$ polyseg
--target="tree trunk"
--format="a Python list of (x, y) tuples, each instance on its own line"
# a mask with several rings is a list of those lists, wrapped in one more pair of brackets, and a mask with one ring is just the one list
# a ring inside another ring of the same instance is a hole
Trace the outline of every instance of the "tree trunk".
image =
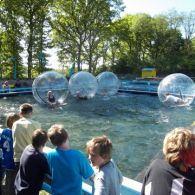
[(81, 45), (79, 45), (78, 48), (77, 62), (77, 67), (78, 71), (81, 71), (81, 65), (80, 67), (81, 61)]
[[(89, 68), (88, 68), (88, 71), (91, 73), (92, 72), (92, 52), (90, 51), (90, 54), (89, 54), (89, 60), (88, 63), (89, 63)], [(91, 49), (90, 49), (91, 50)]]
[(29, 33), (28, 48), (27, 47), (28, 57), (28, 78), (31, 79), (32, 65), (32, 56), (33, 40), (33, 15), (31, 15), (29, 27), (30, 32)]

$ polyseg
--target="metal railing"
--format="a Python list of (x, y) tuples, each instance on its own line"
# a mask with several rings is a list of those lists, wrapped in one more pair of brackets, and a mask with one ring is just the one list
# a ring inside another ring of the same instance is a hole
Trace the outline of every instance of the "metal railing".
[[(128, 177), (123, 177), (123, 180), (121, 188), (121, 195), (140, 195), (141, 191), (141, 187), (142, 185), (141, 183), (136, 181), (132, 179), (126, 178)], [(83, 181), (82, 186), (82, 190), (84, 195), (91, 195), (92, 193), (92, 187), (89, 183), (88, 185), (85, 181)], [(43, 190), (47, 191), (47, 192), (51, 193), (51, 188), (48, 184), (44, 183), (43, 186)], [(51, 152), (51, 148), (47, 147), (45, 147), (44, 150), (45, 153), (49, 152), (50, 150)]]

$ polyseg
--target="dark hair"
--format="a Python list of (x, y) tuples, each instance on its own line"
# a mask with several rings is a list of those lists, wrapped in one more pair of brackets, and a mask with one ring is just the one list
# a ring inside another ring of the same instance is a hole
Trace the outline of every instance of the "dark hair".
[(47, 132), (43, 130), (39, 129), (38, 129), (34, 131), (32, 137), (32, 144), (36, 149), (42, 146), (44, 146), (48, 139), (47, 134)]
[(20, 108), (20, 112), (23, 116), (24, 115), (31, 113), (33, 110), (33, 108), (31, 104), (25, 103), (21, 105)]
[(56, 124), (54, 125), (52, 125), (48, 131), (48, 136), (52, 144), (56, 146), (60, 146), (62, 144), (67, 141), (68, 137), (68, 133), (67, 132), (63, 127), (62, 125)]
[(20, 117), (18, 114), (14, 113), (9, 113), (6, 118), (6, 126), (11, 129), (12, 129), (13, 123), (21, 118)]

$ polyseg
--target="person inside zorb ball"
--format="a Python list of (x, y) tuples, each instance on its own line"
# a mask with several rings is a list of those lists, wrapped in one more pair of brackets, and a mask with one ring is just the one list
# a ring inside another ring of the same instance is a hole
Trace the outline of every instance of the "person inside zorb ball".
[(120, 83), (118, 78), (114, 73), (110, 72), (103, 72), (101, 73), (96, 77), (98, 82), (98, 89), (97, 93), (100, 95), (105, 96), (111, 96), (117, 93), (119, 88)]
[(32, 90), (34, 98), (41, 104), (46, 104), (50, 106), (61, 105), (63, 105), (68, 93), (68, 82), (64, 75), (61, 74), (54, 71), (47, 71), (49, 72), (45, 72), (37, 77), (34, 81), (32, 86)]
[(193, 80), (187, 76), (183, 74), (179, 73), (177, 73), (169, 75), (163, 79), (160, 83), (158, 87), (158, 95), (159, 99), (164, 105), (172, 107), (183, 106), (189, 106), (193, 101), (195, 93), (195, 88)]
[(86, 100), (94, 97), (96, 93), (97, 89), (97, 81), (96, 79), (91, 73), (83, 71), (81, 71), (72, 75), (69, 81), (69, 90), (71, 95), (76, 98)]

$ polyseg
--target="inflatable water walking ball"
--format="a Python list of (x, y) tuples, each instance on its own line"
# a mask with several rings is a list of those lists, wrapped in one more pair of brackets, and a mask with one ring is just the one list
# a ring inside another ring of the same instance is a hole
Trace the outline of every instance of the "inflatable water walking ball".
[(158, 87), (158, 95), (159, 99), (164, 105), (172, 107), (187, 106), (189, 106), (193, 101), (195, 94), (195, 85), (192, 79), (185, 75), (180, 73), (177, 73), (169, 75), (163, 79), (160, 83)]
[(116, 94), (118, 91), (120, 83), (118, 78), (114, 73), (110, 72), (103, 72), (101, 73), (96, 77), (98, 82), (98, 89), (97, 93), (100, 95), (105, 96), (110, 96)]
[(57, 72), (53, 71), (47, 71), (49, 72), (45, 72), (37, 77), (33, 82), (32, 89), (33, 95), (36, 100), (41, 104), (56, 104), (60, 105), (65, 103), (64, 102), (67, 96), (68, 92), (68, 82), (65, 76)]
[(97, 91), (98, 84), (96, 79), (91, 73), (83, 71), (81, 71), (72, 75), (69, 81), (69, 88), (70, 94), (74, 97), (76, 97), (80, 99), (89, 99), (94, 97)]

